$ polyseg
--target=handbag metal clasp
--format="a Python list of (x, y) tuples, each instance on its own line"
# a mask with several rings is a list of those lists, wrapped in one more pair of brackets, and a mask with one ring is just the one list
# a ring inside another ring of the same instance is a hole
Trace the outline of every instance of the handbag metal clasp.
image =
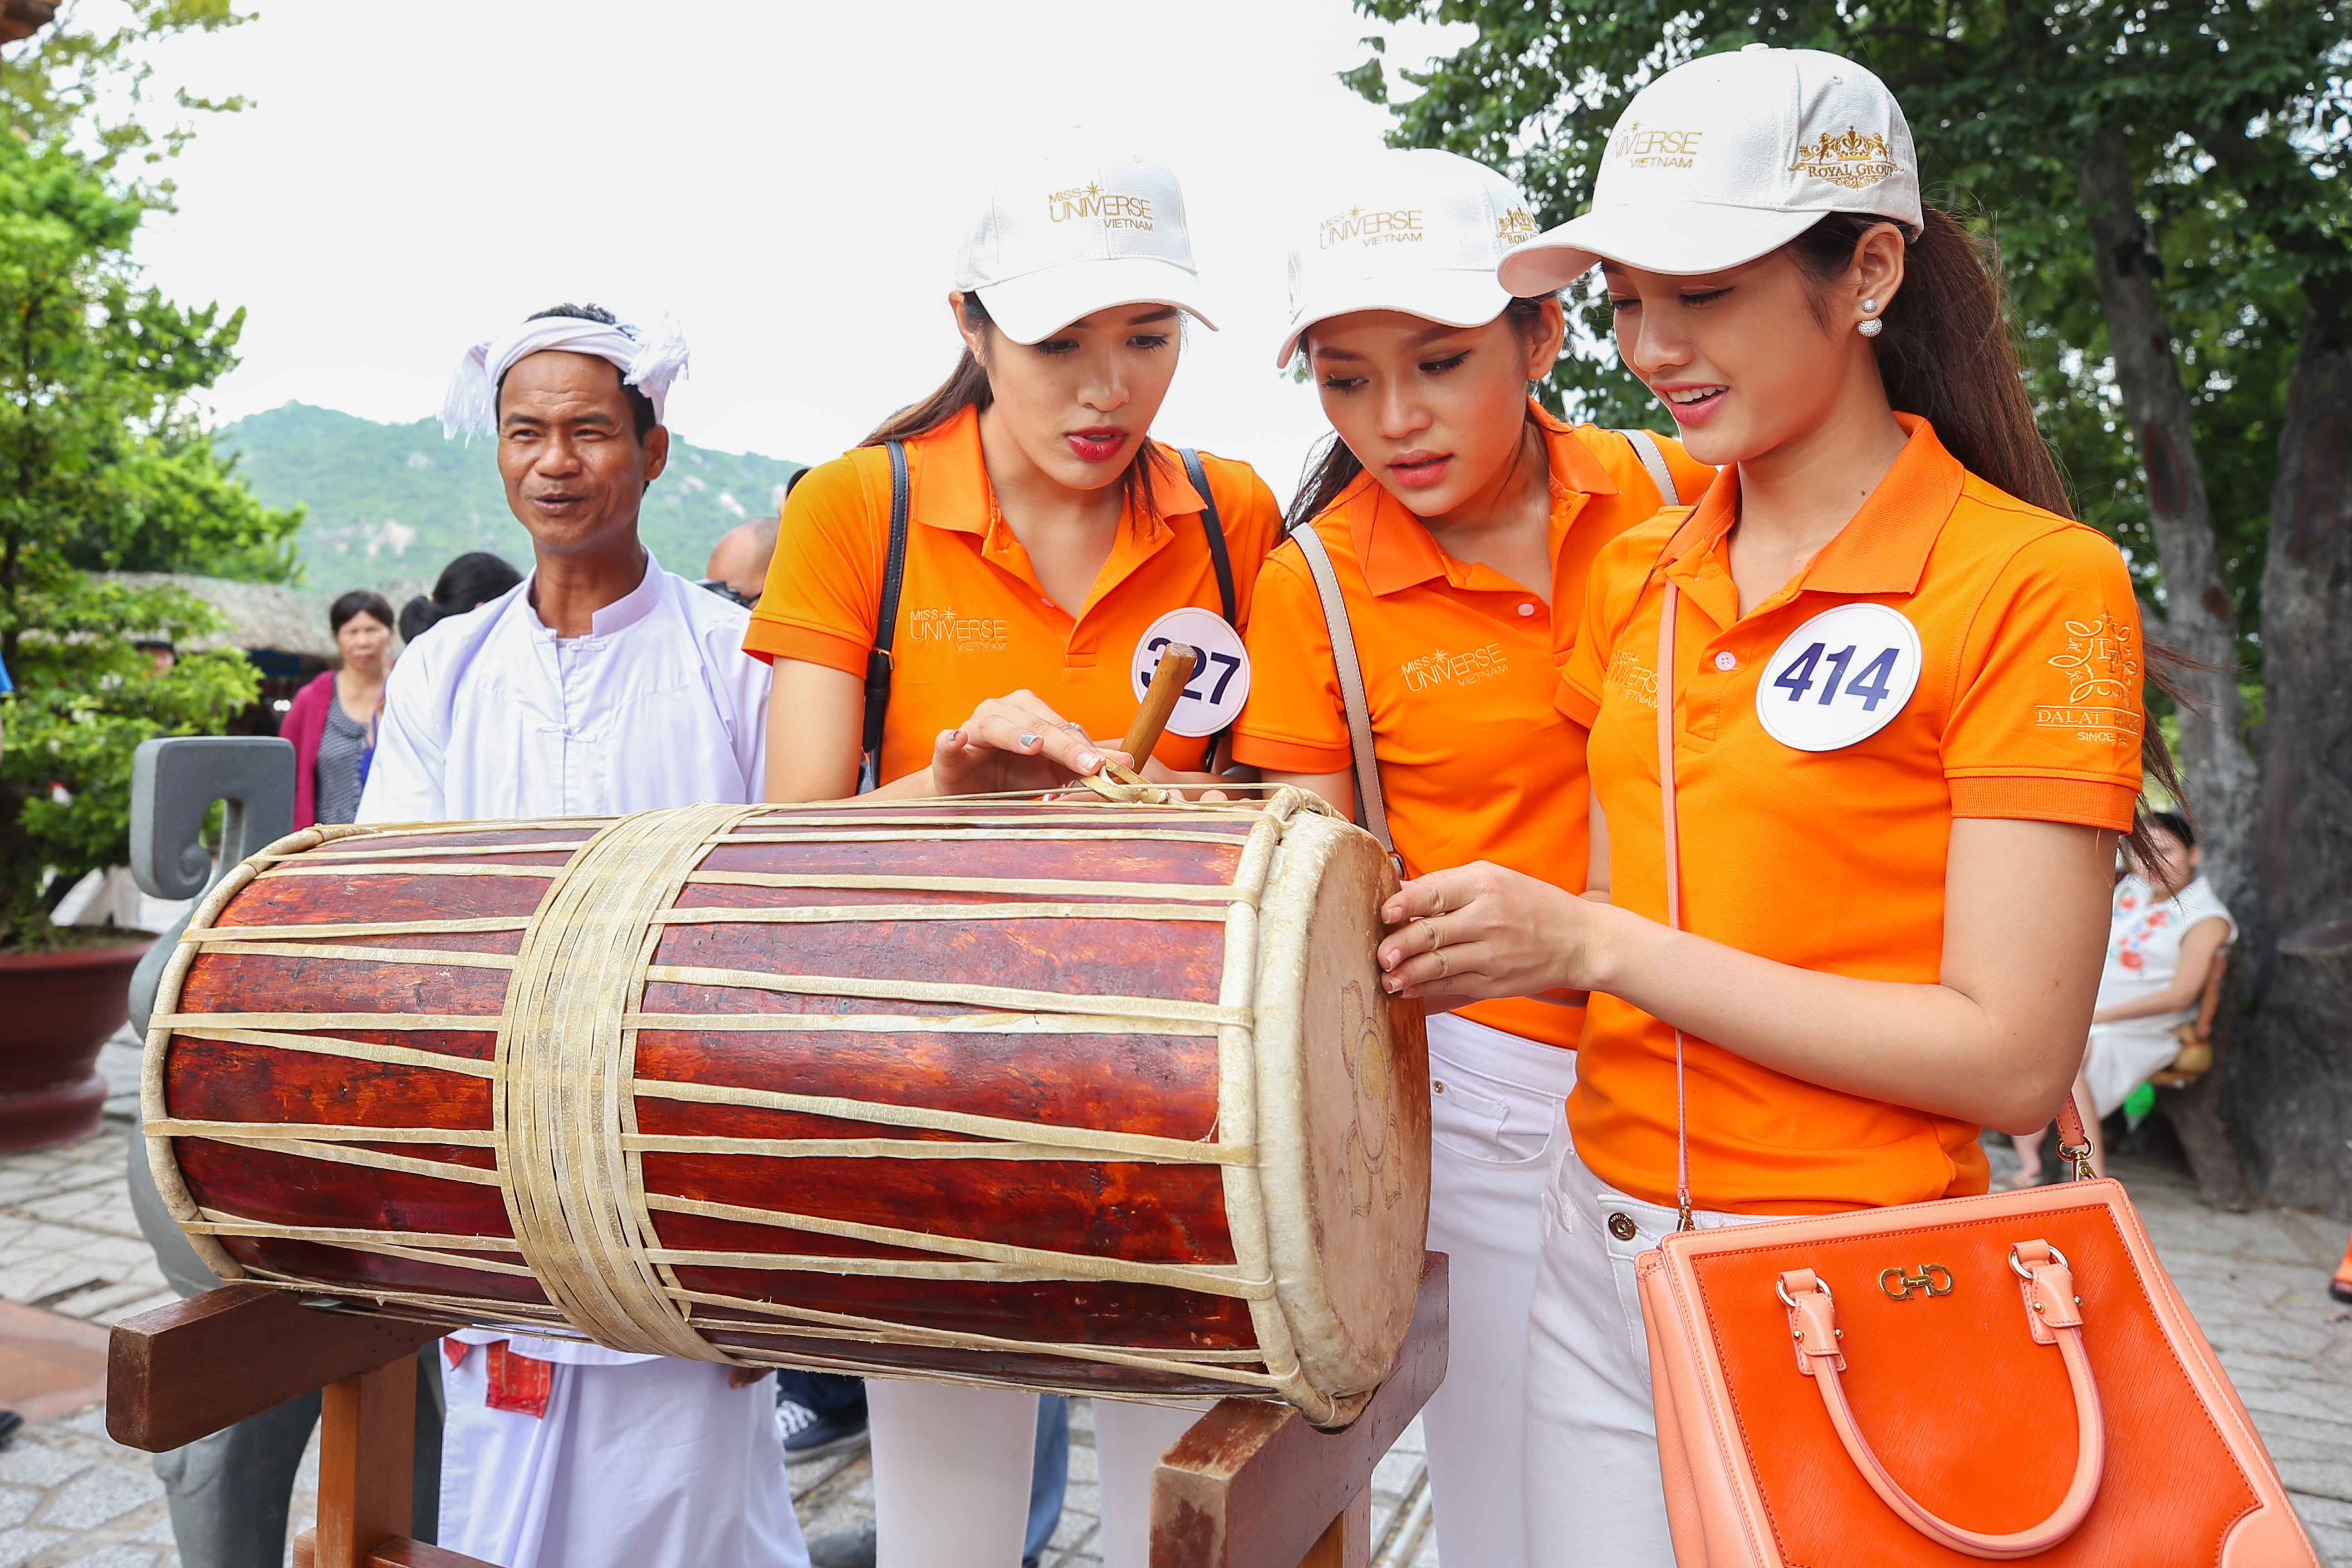
[(1927, 1297), (1948, 1296), (1954, 1289), (1953, 1276), (1948, 1267), (1938, 1264), (1921, 1266), (1916, 1273), (1906, 1273), (1901, 1267), (1891, 1267), (1881, 1271), (1878, 1277), (1879, 1287), (1891, 1300), (1908, 1300), (1915, 1289)]

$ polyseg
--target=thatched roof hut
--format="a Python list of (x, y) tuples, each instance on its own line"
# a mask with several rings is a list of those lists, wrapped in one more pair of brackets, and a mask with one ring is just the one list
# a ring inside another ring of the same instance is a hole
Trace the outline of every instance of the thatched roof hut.
[[(270, 651), (318, 661), (334, 662), (339, 655), (329, 624), (329, 610), (342, 588), (302, 588), (179, 574), (121, 573), (110, 574), (110, 580), (136, 588), (172, 586), (189, 592), (221, 612), (231, 624), (225, 635), (191, 643), (189, 651), (231, 646), (249, 652)], [(407, 595), (420, 590), (415, 585), (396, 583), (383, 588), (395, 608)]]

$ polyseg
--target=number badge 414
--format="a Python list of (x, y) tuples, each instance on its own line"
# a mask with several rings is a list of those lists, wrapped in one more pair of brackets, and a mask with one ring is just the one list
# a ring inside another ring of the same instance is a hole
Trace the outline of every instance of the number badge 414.
[(1811, 619), (1790, 635), (1771, 656), (1759, 678), (1755, 702), (1766, 731), (1790, 748), (1811, 752), (1833, 751), (1852, 745), (1883, 730), (1904, 709), (1916, 686), (1922, 666), (1922, 646), (1916, 626), (1898, 611), (1880, 604), (1861, 603), (1840, 605)]

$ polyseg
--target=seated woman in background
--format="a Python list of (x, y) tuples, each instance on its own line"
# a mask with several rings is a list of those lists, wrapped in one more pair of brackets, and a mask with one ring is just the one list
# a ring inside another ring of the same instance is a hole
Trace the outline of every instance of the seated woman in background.
[[(2180, 1048), (2178, 1027), (2193, 1020), (2215, 956), (2236, 934), (2235, 921), (2198, 870), (2202, 858), (2189, 821), (2179, 813), (2162, 812), (2147, 817), (2147, 853), (2126, 855), (2130, 869), (2116, 885), (2111, 908), (2111, 931), (2084, 1060), (2074, 1092), (2083, 1111), (2095, 1168), (2104, 1173), (2104, 1143), (2098, 1121), (2116, 1110), (2134, 1090), (2172, 1062)], [(2014, 1139), (2024, 1163), (2016, 1184), (2028, 1186), (2041, 1181), (2040, 1134)]]
[(373, 751), (376, 716), (391, 665), (394, 616), (388, 601), (373, 591), (360, 589), (344, 594), (331, 606), (330, 620), (341, 660), (340, 668), (323, 672), (297, 694), (280, 726), (279, 734), (294, 744), (298, 764), (294, 826), (350, 823), (355, 818), (368, 761)]

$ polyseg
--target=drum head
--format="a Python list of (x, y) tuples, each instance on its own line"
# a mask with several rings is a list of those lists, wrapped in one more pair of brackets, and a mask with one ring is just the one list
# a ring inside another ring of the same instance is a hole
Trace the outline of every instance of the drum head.
[(1397, 887), (1396, 878), (1371, 835), (1331, 816), (1302, 815), (1290, 822), (1262, 900), (1256, 1043), (1260, 1170), (1278, 1301), (1307, 1380), (1334, 1401), (1370, 1390), (1392, 1370), (1410, 1325), (1426, 1240), (1430, 1165), (1427, 1048), (1420, 1006), (1391, 999), (1381, 988), (1376, 956), (1380, 905)]

